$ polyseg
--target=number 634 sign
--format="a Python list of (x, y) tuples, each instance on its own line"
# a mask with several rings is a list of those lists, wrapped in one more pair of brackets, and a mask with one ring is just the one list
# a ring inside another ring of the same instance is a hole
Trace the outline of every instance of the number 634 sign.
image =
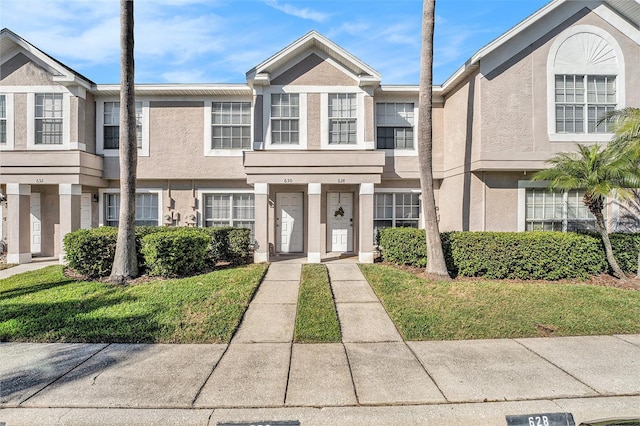
[(509, 426), (575, 426), (575, 422), (571, 413), (548, 413), (546, 414), (538, 414), (506, 416), (507, 424)]

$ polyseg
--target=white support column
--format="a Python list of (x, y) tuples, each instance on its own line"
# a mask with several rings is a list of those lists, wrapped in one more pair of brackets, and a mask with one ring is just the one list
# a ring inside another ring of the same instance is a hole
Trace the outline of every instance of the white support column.
[(268, 262), (269, 260), (268, 222), (268, 203), (269, 199), (268, 192), (269, 191), (267, 183), (254, 183), (255, 205), (255, 239), (254, 262), (259, 263)]
[(7, 259), (8, 263), (30, 263), (32, 259), (31, 250), (31, 218), (30, 220), (31, 189), (31, 185), (7, 183), (7, 240), (8, 248)]
[(82, 185), (74, 184), (59, 184), (59, 204), (60, 214), (59, 237), (59, 264), (66, 264), (64, 246), (63, 242), (65, 235), (80, 228), (81, 222), (81, 205)]
[(374, 183), (360, 183), (359, 200), (359, 263), (373, 263), (374, 259), (373, 225), (374, 209), (373, 205), (374, 187)]
[(308, 224), (307, 229), (308, 243), (307, 247), (308, 257), (307, 263), (321, 263), (321, 243), (322, 239), (321, 232), (321, 183), (308, 183)]

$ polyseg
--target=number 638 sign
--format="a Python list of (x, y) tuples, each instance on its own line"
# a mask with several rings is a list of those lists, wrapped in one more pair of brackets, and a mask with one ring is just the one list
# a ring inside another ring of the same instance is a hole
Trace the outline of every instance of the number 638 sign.
[(546, 414), (538, 414), (506, 416), (507, 424), (509, 426), (575, 426), (575, 422), (571, 413), (548, 413)]

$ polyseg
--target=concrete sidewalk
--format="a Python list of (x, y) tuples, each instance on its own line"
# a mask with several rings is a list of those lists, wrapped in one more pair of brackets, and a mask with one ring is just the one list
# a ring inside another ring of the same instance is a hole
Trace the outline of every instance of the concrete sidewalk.
[(292, 344), (301, 266), (289, 263), (273, 263), (245, 315), (241, 326), (229, 345), (50, 344), (0, 343), (0, 424), (181, 424), (214, 425), (221, 422), (254, 422), (297, 420), (304, 425), (348, 424), (423, 424), (456, 425), (465, 424), (506, 425), (505, 415), (571, 412), (577, 423), (607, 417), (640, 417), (640, 335), (434, 342), (404, 342), (355, 263), (327, 264), (343, 335), (342, 344)]

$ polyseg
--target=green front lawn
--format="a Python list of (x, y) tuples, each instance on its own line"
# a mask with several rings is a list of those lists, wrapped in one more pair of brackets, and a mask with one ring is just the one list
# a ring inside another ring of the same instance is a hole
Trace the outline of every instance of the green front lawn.
[(61, 266), (53, 266), (0, 280), (0, 341), (61, 342), (229, 343), (245, 310), (267, 269), (266, 265), (258, 264), (215, 271), (211, 273), (182, 279), (154, 280), (123, 286), (116, 286), (99, 282), (80, 282), (64, 277)]
[(302, 267), (301, 281), (299, 293), (294, 336), (294, 341), (298, 343), (324, 343), (341, 342), (341, 333), (326, 266), (319, 264), (307, 264)]
[(384, 265), (361, 265), (361, 270), (384, 305), (390, 316), (406, 340), (449, 340), (583, 335), (600, 335), (640, 333), (640, 291), (580, 284), (538, 283), (516, 283), (505, 281), (471, 280), (444, 282), (429, 281), (393, 267)]

